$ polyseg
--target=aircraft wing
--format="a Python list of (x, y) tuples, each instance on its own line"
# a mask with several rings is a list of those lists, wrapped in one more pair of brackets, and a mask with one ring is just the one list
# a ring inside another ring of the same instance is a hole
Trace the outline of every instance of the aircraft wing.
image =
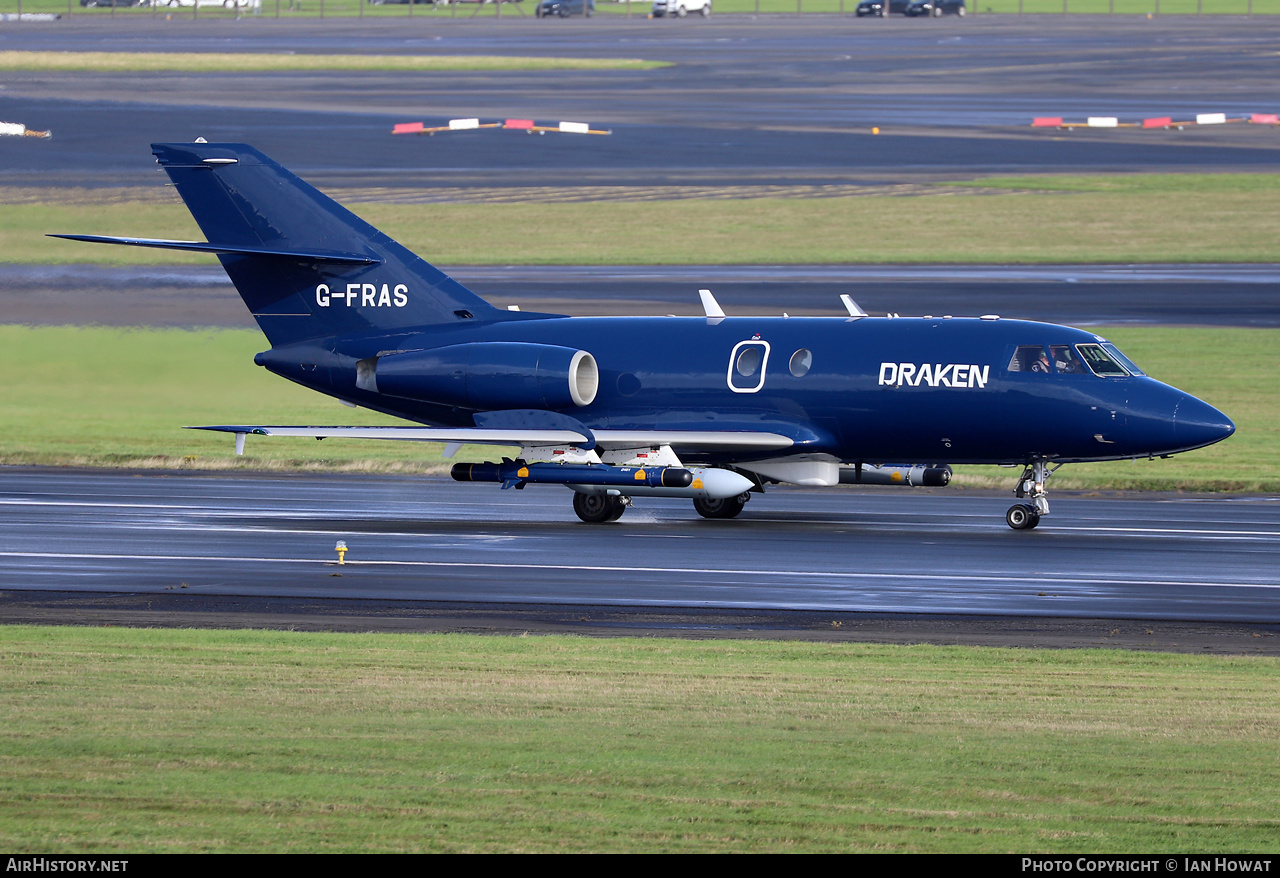
[(350, 438), (509, 446), (590, 445), (593, 438), (596, 445), (617, 448), (650, 446), (654, 447), (669, 446), (676, 449), (761, 452), (787, 449), (796, 443), (791, 437), (768, 431), (733, 430), (592, 430), (585, 433), (567, 429), (400, 427), (217, 425), (188, 428), (245, 435), (324, 438)]
[(522, 430), (512, 429), (407, 427), (289, 426), (219, 425), (187, 428), (239, 434), (289, 437), (374, 439), (408, 441), (499, 445), (552, 444), (574, 444), (589, 441), (583, 434), (570, 430)]

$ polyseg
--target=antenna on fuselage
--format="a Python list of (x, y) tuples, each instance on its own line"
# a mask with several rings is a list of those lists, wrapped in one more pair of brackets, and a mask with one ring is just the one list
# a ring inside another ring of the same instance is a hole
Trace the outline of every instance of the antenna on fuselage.
[(859, 318), (866, 317), (869, 315), (847, 294), (841, 294), (840, 298), (851, 318)]
[(698, 291), (705, 312), (705, 316), (709, 318), (723, 318), (727, 316), (712, 294), (710, 290), (704, 289)]

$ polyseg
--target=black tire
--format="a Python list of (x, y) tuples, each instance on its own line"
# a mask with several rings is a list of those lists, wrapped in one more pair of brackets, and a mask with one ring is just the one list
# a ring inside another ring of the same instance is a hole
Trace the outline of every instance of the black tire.
[(731, 519), (737, 517), (741, 512), (750, 495), (744, 493), (731, 498), (721, 499), (693, 499), (695, 509), (702, 517), (710, 519)]
[(687, 11), (685, 7), (681, 5), (677, 7), (676, 14), (678, 18), (683, 18), (687, 16)]
[(701, 16), (705, 18), (709, 17), (711, 13), (712, 9), (712, 3), (708, 0), (708, 2), (704, 5), (700, 11)]
[(585, 523), (604, 523), (615, 520), (620, 517), (625, 508), (620, 498), (602, 494), (586, 494), (575, 492), (573, 499), (573, 508), (575, 513)]
[(1015, 530), (1027, 530), (1035, 528), (1039, 522), (1040, 515), (1034, 506), (1029, 504), (1016, 504), (1008, 509), (1006, 513), (1006, 521), (1009, 527)]
[(956, 15), (960, 17), (964, 17), (967, 13), (966, 8), (967, 7), (961, 6), (956, 9)]

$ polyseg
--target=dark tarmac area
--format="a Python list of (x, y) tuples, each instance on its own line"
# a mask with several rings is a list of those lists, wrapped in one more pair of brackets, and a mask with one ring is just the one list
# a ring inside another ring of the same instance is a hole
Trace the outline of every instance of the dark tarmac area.
[(657, 610), (585, 605), (559, 606), (509, 604), (494, 606), (414, 601), (399, 602), (56, 592), (0, 592), (0, 624), (55, 625), (151, 628), (240, 629), (367, 633), (460, 633), (514, 636), (535, 634), (598, 637), (674, 637), (684, 639), (802, 640), (808, 642), (958, 645), (1001, 648), (1120, 649), (1202, 654), (1280, 656), (1280, 625), (1176, 622), (1136, 622), (1130, 619), (1021, 618), (792, 611)]
[[(515, 55), (638, 58), (674, 64), (651, 71), (455, 73), (6, 73), (0, 76), (0, 118), (55, 132), (52, 141), (6, 140), (0, 185), (117, 185), (155, 182), (148, 146), (153, 141), (206, 139), (249, 142), (323, 188), (335, 186), (493, 186), (851, 184), (1002, 173), (1147, 170), (1276, 170), (1280, 133), (1275, 126), (1232, 124), (1170, 130), (1090, 129), (1070, 132), (1029, 128), (1033, 116), (1194, 119), (1197, 113), (1223, 112), (1232, 118), (1280, 110), (1280, 81), (1273, 73), (1278, 17), (976, 16), (927, 20), (717, 15), (708, 20), (675, 22), (606, 16), (572, 21), (491, 20), (164, 21), (143, 16), (113, 21), (100, 17), (0, 27), (0, 49)], [(606, 137), (476, 131), (429, 137), (389, 135), (393, 123), (456, 117), (586, 121), (614, 132)]]

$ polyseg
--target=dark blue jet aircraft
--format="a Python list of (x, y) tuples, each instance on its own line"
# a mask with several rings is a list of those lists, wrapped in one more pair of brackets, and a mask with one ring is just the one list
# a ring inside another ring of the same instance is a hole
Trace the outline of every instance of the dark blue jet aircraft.
[(497, 309), (248, 145), (195, 143), (153, 145), (153, 150), (209, 242), (60, 235), (75, 240), (215, 253), (271, 344), (254, 362), (305, 387), (416, 423), (405, 427), (218, 426), (201, 428), (234, 433), (239, 454), (246, 435), (376, 438), (449, 443), (448, 455), (463, 443), (522, 447), (518, 460), (454, 466), (453, 478), (520, 488), (532, 481), (570, 486), (577, 515), (588, 523), (616, 520), (636, 496), (687, 497), (708, 518), (734, 518), (752, 494), (771, 482), (824, 487), (841, 483), (946, 484), (952, 464), (998, 464), (1024, 467), (1007, 521), (1015, 529), (1034, 528), (1049, 511), (1044, 482), (1063, 463), (1163, 456), (1207, 446), (1231, 435), (1235, 425), (1219, 411), (1196, 398), (1146, 376), (1112, 344), (1092, 333), (1058, 325), (983, 317), (870, 318), (845, 295), (846, 316), (826, 318), (727, 317), (704, 290), (705, 318), (585, 318)]

